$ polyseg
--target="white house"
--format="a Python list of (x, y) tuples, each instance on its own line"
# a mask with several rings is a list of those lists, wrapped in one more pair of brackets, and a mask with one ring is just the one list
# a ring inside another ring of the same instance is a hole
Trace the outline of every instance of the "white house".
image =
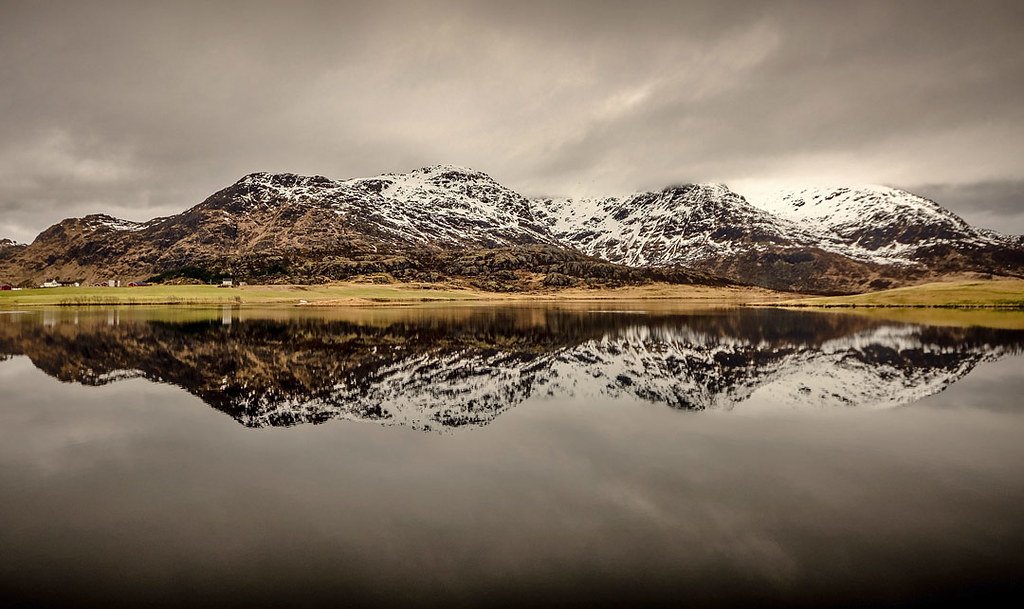
[(44, 288), (56, 288), (61, 287), (61, 284), (56, 281), (52, 280), (49, 280), (45, 282), (39, 287)]

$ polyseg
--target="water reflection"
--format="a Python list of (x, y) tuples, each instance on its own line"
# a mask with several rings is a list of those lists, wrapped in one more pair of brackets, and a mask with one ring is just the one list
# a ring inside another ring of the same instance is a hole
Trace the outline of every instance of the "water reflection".
[(335, 311), (314, 314), (283, 311), (255, 313), (228, 308), (208, 311), (50, 310), (0, 319), (0, 359), (24, 354), (43, 372), (64, 381), (98, 386), (136, 377), (179, 386), (249, 427), (284, 426), (335, 419), (371, 420), (423, 429), (455, 428), (483, 425), (532, 396), (633, 400), (689, 410), (857, 407), (884, 408), (906, 404), (940, 391), (983, 362), (1022, 352), (1024, 331), (925, 326), (849, 316), (775, 310), (738, 310), (687, 312), (614, 311), (503, 307), (490, 308)]
[[(77, 310), (0, 315), (0, 605), (62, 607), (383, 607), (706, 606), (766, 607), (987, 605), (1018, 590), (1024, 563), (1024, 427), (1022, 357), (999, 357), (1021, 351), (1022, 332), (927, 326), (855, 316), (764, 311), (638, 312), (480, 307), (451, 309), (249, 310), (245, 309)], [(672, 408), (737, 409), (834, 407), (814, 416), (679, 416)], [(289, 425), (338, 417), (376, 420), (383, 424), (300, 425), (256, 434), (221, 413), (248, 425)], [(863, 412), (903, 403), (952, 384), (914, 407)], [(418, 433), (397, 423), (452, 433)]]

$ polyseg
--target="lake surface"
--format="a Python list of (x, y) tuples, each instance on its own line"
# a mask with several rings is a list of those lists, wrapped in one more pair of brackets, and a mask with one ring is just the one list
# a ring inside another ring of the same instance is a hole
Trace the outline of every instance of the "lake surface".
[(907, 605), (1020, 599), (1024, 550), (1024, 330), (931, 326), (848, 314), (758, 310), (680, 310), (620, 307), (450, 307), (308, 310), (276, 309), (52, 309), (0, 314), (0, 606), (571, 606)]

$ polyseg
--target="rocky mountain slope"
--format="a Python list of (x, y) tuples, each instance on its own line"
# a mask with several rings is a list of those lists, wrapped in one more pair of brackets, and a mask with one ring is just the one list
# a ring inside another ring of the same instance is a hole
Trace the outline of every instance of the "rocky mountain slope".
[(876, 186), (856, 188), (782, 190), (747, 199), (722, 184), (692, 184), (618, 198), (588, 199), (533, 199), (536, 215), (558, 239), (594, 256), (633, 266), (677, 264), (776, 289), (821, 292), (851, 292), (890, 287), (910, 281), (964, 272), (1024, 275), (1024, 250), (1021, 239), (975, 228), (936, 203), (899, 190)]
[(16, 281), (20, 272), (18, 268), (20, 266), (18, 260), (26, 246), (18, 243), (10, 239), (0, 239), (0, 270), (7, 269), (8, 273), (0, 273), (0, 283), (4, 283), (12, 280)]
[(6, 239), (0, 239), (0, 255), (7, 253), (9, 254), (24, 248), (26, 246), (24, 244), (20, 244), (13, 240), (4, 238)]
[(51, 278), (70, 280), (212, 278), (227, 274), (250, 281), (308, 283), (378, 274), (381, 280), (463, 280), (483, 289), (514, 290), (567, 285), (613, 285), (652, 281), (695, 283), (741, 282), (777, 289), (822, 293), (851, 293), (968, 272), (1024, 276), (1024, 240), (974, 228), (938, 204), (902, 191), (884, 187), (794, 189), (745, 197), (720, 184), (690, 184), (622, 197), (590, 199), (526, 198), (478, 171), (441, 164), (407, 173), (346, 180), (263, 173), (251, 174), (180, 214), (140, 223), (99, 215), (68, 219), (43, 231), (30, 246), (0, 245), (0, 278), (30, 285)]
[(961, 263), (996, 266), (1022, 263), (1022, 258), (1001, 258), (999, 252), (1006, 254), (1021, 246), (1021, 237), (1004, 235), (988, 230), (973, 227), (964, 220), (935, 202), (902, 190), (883, 186), (869, 185), (860, 187), (801, 188), (760, 193), (749, 198), (752, 204), (777, 216), (806, 228), (819, 237), (823, 247), (857, 259), (882, 263), (912, 265), (939, 261), (946, 256), (959, 256)]
[(460, 277), (479, 288), (498, 290), (583, 283), (601, 285), (660, 281), (722, 284), (722, 280), (684, 269), (630, 268), (591, 258), (561, 244), (535, 220), (529, 201), (484, 174), (451, 166), (434, 166), (403, 174), (386, 174), (372, 178), (337, 181), (322, 177), (259, 173), (248, 175), (183, 213), (138, 224), (101, 215), (69, 219), (47, 229), (0, 270), (25, 283), (60, 278), (92, 282), (114, 277), (124, 279), (231, 276), (252, 281), (306, 283), (378, 274), (390, 279), (436, 281)]
[(10, 239), (4, 238), (0, 240), (0, 250), (7, 249), (5, 248), (15, 247), (19, 245), (18, 243)]
[(99, 386), (137, 377), (177, 385), (249, 427), (284, 426), (337, 419), (364, 420), (423, 429), (465, 428), (487, 424), (509, 409), (533, 397), (653, 404), (688, 410), (826, 408), (888, 408), (906, 404), (944, 389), (980, 363), (1023, 352), (1024, 332), (915, 326), (848, 316), (815, 316), (787, 311), (769, 311), (660, 315), (542, 310), (477, 310), (446, 317), (417, 312), (395, 319), (376, 317), (373, 322), (264, 319), (171, 323), (93, 316), (27, 320), (0, 324), (0, 356), (29, 356), (37, 367), (61, 380)]

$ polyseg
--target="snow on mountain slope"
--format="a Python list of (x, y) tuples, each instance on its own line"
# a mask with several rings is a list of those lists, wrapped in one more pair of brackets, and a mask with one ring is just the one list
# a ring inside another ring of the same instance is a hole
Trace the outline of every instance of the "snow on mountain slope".
[(373, 212), (384, 222), (400, 227), (421, 240), (440, 240), (455, 243), (463, 242), (468, 239), (493, 239), (507, 244), (525, 242), (551, 243), (552, 239), (535, 223), (529, 203), (523, 196), (501, 185), (482, 172), (449, 165), (436, 165), (404, 174), (386, 174), (373, 178), (349, 180), (344, 183), (362, 191), (375, 193)]
[(288, 218), (313, 210), (334, 212), (337, 223), (357, 227), (388, 241), (426, 245), (479, 245), (494, 246), (524, 243), (553, 243), (553, 239), (534, 223), (529, 204), (525, 198), (500, 184), (481, 172), (449, 165), (437, 165), (402, 174), (384, 174), (379, 176), (336, 181), (319, 176), (307, 177), (290, 174), (252, 173), (193, 209), (215, 208), (224, 211), (240, 211), (277, 217), (286, 209)]
[(786, 189), (753, 194), (749, 199), (721, 184), (693, 184), (618, 198), (572, 199), (532, 198), (535, 214), (557, 239), (588, 254), (631, 266), (680, 265), (774, 289), (816, 292), (851, 293), (900, 285), (909, 281), (965, 272), (1017, 275), (1024, 273), (1024, 238), (1006, 236), (973, 227), (953, 213), (930, 200), (896, 189), (880, 186)]
[(955, 244), (959, 246), (1003, 246), (1011, 243), (1011, 239), (993, 232), (974, 228), (960, 217), (932, 201), (905, 191), (884, 186), (868, 185), (855, 187), (818, 187), (785, 189), (753, 194), (747, 198), (750, 203), (780, 218), (800, 224), (820, 237), (823, 247), (852, 257), (884, 263), (914, 264), (919, 252), (939, 244)]
[(388, 223), (409, 231), (422, 241), (439, 240), (451, 243), (465, 243), (468, 239), (474, 243), (492, 246), (528, 243), (555, 243), (554, 239), (535, 221), (530, 204), (523, 196), (500, 184), (482, 172), (450, 165), (436, 165), (404, 174), (386, 174), (373, 178), (352, 180), (345, 182), (365, 191), (379, 190), (379, 201), (375, 199), (374, 212), (382, 223)]
[[(282, 173), (251, 173), (180, 214), (140, 223), (99, 215), (67, 219), (45, 230), (27, 248), (4, 247), (3, 276), (25, 283), (56, 276), (87, 281), (112, 275), (143, 278), (199, 267), (251, 278), (313, 282), (401, 270), (417, 280), (441, 279), (452, 265), (447, 260), (429, 269), (417, 266), (425, 257), (462, 255), (470, 250), (532, 249), (558, 253), (565, 261), (551, 261), (541, 274), (538, 259), (518, 258), (516, 270), (537, 274), (598, 278), (639, 276), (636, 269), (592, 268), (600, 263), (581, 254), (636, 268), (673, 266), (677, 275), (684, 266), (705, 282), (726, 280), (782, 290), (822, 293), (856, 293), (967, 272), (1024, 276), (1024, 239), (976, 229), (936, 203), (897, 189), (877, 186), (850, 188), (802, 188), (755, 194), (749, 199), (721, 184), (688, 184), (621, 197), (579, 199), (525, 198), (481, 172), (450, 165), (437, 165), (408, 172), (342, 180)], [(461, 265), (469, 275), (481, 275), (479, 259)], [(516, 277), (505, 277), (497, 288), (506, 289)], [(664, 270), (644, 268), (648, 278)], [(506, 263), (487, 262), (491, 271)]]
[(659, 192), (644, 192), (621, 198), (587, 199), (532, 199), (535, 214), (558, 239), (587, 253), (611, 261), (633, 266), (679, 264), (684, 265), (715, 258), (728, 257), (742, 251), (763, 249), (768, 246), (811, 246), (817, 239), (794, 222), (780, 219), (765, 211), (751, 205), (742, 197), (721, 184), (691, 184), (667, 188)]
[(105, 214), (87, 216), (82, 219), (88, 221), (89, 228), (96, 230), (127, 231), (136, 231), (141, 230), (147, 226), (147, 223), (135, 222), (106, 215)]

